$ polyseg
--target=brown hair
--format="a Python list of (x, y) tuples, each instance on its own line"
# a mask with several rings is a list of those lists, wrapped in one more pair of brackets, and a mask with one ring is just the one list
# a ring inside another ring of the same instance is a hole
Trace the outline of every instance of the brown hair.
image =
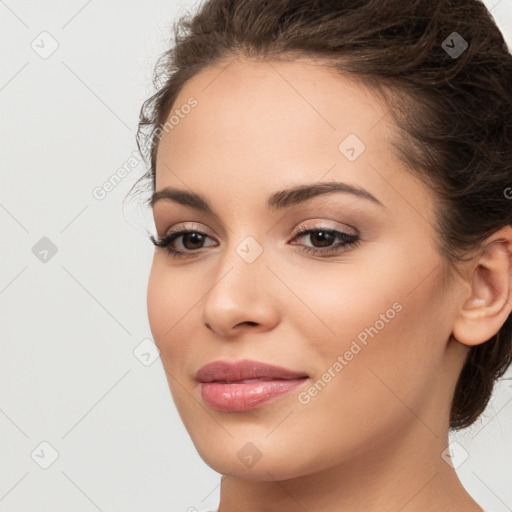
[[(400, 155), (414, 173), (432, 188), (439, 207), (437, 222), (439, 250), (453, 267), (472, 249), (479, 248), (486, 237), (512, 222), (512, 203), (506, 192), (512, 181), (512, 57), (500, 31), (483, 3), (478, 0), (209, 0), (200, 4), (196, 14), (183, 16), (174, 26), (174, 45), (157, 61), (154, 82), (158, 92), (145, 101), (141, 109), (137, 143), (140, 151), (150, 162), (150, 170), (141, 178), (150, 179), (154, 191), (156, 154), (163, 126), (179, 93), (189, 79), (202, 70), (237, 57), (256, 58), (264, 60), (311, 58), (360, 81), (385, 98), (402, 137), (394, 143)], [(486, 342), (470, 349), (455, 390), (451, 406), (450, 427), (456, 430), (470, 426), (484, 410), (491, 396), (495, 381), (502, 376), (512, 360), (512, 314), (498, 332)]]

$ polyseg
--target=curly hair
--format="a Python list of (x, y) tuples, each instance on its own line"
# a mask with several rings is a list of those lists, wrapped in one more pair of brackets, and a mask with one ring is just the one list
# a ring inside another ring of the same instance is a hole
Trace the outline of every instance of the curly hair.
[[(438, 249), (453, 270), (469, 251), (481, 246), (485, 238), (512, 222), (512, 203), (506, 192), (512, 182), (512, 57), (503, 36), (485, 5), (479, 0), (294, 0), (205, 0), (193, 15), (187, 12), (174, 25), (172, 47), (160, 57), (155, 68), (154, 82), (157, 92), (142, 104), (137, 135), (137, 146), (149, 164), (147, 173), (141, 178), (150, 180), (154, 191), (156, 157), (162, 129), (179, 93), (190, 78), (205, 69), (238, 57), (268, 60), (310, 58), (356, 80), (380, 94), (387, 104), (402, 136), (393, 142), (400, 156), (414, 174), (433, 190), (437, 207)], [(452, 398), (449, 427), (456, 430), (468, 427), (481, 415), (490, 400), (495, 382), (502, 376), (512, 361), (512, 314), (497, 333), (484, 343), (470, 348)]]

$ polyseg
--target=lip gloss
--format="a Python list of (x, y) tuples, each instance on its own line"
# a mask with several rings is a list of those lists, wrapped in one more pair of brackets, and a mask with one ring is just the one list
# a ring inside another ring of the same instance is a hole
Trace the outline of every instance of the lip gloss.
[(201, 383), (201, 394), (204, 401), (212, 408), (223, 412), (246, 411), (256, 408), (301, 386), (307, 378), (302, 378), (298, 379), (273, 379), (269, 380), (253, 379), (248, 379), (244, 381), (236, 381), (231, 383), (215, 381), (207, 383), (205, 382)]

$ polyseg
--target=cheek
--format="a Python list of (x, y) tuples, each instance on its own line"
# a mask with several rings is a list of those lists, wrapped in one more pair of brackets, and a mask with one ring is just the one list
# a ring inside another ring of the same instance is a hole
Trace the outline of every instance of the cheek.
[[(323, 440), (309, 455), (320, 466), (358, 452), (372, 449), (373, 443), (378, 440), (404, 430), (405, 426), (418, 420), (411, 410), (421, 415), (422, 405), (428, 400), (429, 389), (436, 372), (435, 358), (442, 352), (429, 351), (429, 340), (419, 321), (424, 315), (421, 306), (401, 296), (395, 303), (366, 300), (358, 301), (363, 307), (346, 309), (336, 318), (330, 317), (336, 336), (325, 332), (320, 336), (314, 337), (315, 345), (310, 355), (316, 371), (310, 385), (298, 399), (296, 410), (300, 417), (300, 425), (295, 432), (288, 431), (291, 439), (306, 432), (318, 432), (321, 427)], [(388, 323), (378, 317), (380, 313), (384, 314)]]
[[(297, 280), (297, 295), (305, 298), (306, 305), (323, 322), (323, 327), (317, 322), (323, 333), (344, 342), (358, 338), (363, 341), (374, 333), (374, 338), (385, 338), (397, 348), (406, 343), (402, 333), (420, 333), (420, 342), (429, 325), (431, 332), (438, 324), (432, 325), (432, 319), (442, 314), (442, 302), (446, 293), (441, 277), (439, 256), (427, 240), (417, 240), (414, 249), (405, 244), (403, 238), (391, 240), (385, 245), (375, 244), (366, 251), (348, 257), (346, 263), (328, 265), (313, 271), (311, 267), (296, 273), (309, 278)], [(332, 342), (326, 345), (333, 347)]]
[(190, 311), (197, 299), (192, 286), (185, 287), (176, 271), (172, 271), (161, 259), (161, 255), (156, 255), (153, 261), (147, 287), (147, 310), (150, 327), (155, 343), (161, 352), (161, 356), (164, 361), (171, 350), (178, 350), (180, 345), (175, 342), (180, 339), (180, 335), (186, 322), (186, 313)]
[(304, 261), (284, 269), (280, 277), (293, 291), (296, 297), (290, 296), (290, 300), (282, 303), (288, 305), (282, 316), (294, 324), (300, 323), (301, 338), (308, 341), (318, 355), (332, 354), (333, 350), (349, 349), (350, 341), (358, 337), (363, 340), (370, 335), (365, 331), (375, 326), (379, 332), (389, 331), (389, 325), (400, 321), (401, 311), (411, 288), (410, 267), (401, 260), (390, 257), (385, 266), (377, 250), (362, 255), (354, 253), (344, 260), (331, 263)]
[[(394, 248), (389, 246), (385, 260), (372, 254), (346, 265), (333, 265), (315, 272), (295, 269), (293, 272), (309, 278), (297, 280), (294, 289), (298, 297), (307, 297), (306, 306), (309, 311), (295, 301), (293, 310), (288, 310), (288, 317), (293, 318), (302, 339), (307, 340), (306, 361), (312, 361), (315, 379), (322, 379), (319, 388), (329, 388), (328, 392), (322, 390), (320, 394), (326, 394), (325, 411), (329, 411), (328, 402), (343, 393), (343, 402), (361, 410), (362, 420), (367, 413), (368, 406), (380, 407), (382, 403), (400, 403), (391, 390), (398, 390), (402, 399), (417, 403), (442, 362), (444, 347), (450, 333), (449, 317), (446, 306), (446, 291), (443, 286), (437, 256), (428, 245), (414, 252), (396, 244)], [(287, 277), (293, 283), (292, 274)]]

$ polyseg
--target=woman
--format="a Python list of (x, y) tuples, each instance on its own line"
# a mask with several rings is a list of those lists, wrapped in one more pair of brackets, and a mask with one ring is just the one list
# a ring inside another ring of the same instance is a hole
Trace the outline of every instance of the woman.
[(201, 458), (222, 476), (219, 512), (306, 511), (482, 511), (481, 507), (466, 491), (455, 473), (457, 451), (447, 444), (449, 431), (469, 427), (486, 408), (495, 382), (511, 363), (512, 145), (512, 56), (486, 7), (478, 0), (352, 0), (348, 1), (294, 0), (210, 0), (177, 24), (174, 45), (163, 57), (156, 72), (162, 84), (142, 108), (137, 142), (151, 164), (148, 173), (156, 235), (150, 237), (156, 247), (148, 287), (148, 316), (176, 407)]

